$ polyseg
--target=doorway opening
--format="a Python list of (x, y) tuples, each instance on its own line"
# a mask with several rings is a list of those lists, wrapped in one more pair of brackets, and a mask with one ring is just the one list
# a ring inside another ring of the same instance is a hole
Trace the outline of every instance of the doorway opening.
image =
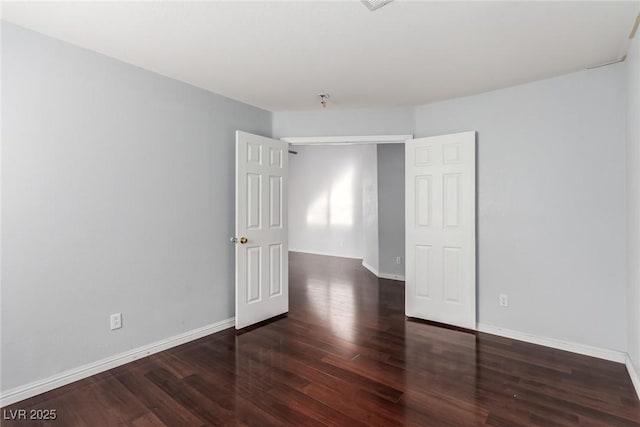
[[(362, 265), (380, 278), (384, 274), (382, 261), (390, 259), (403, 269), (403, 252), (406, 256), (406, 272), (390, 275), (394, 279), (406, 278), (405, 312), (407, 316), (476, 329), (476, 189), (475, 185), (476, 135), (473, 131), (414, 139), (409, 135), (398, 137), (367, 137), (289, 138), (279, 141), (238, 131), (236, 137), (236, 236), (232, 239), (236, 244), (236, 328), (240, 329), (287, 312), (289, 308), (288, 250), (362, 259)], [(290, 144), (295, 145), (300, 159), (294, 165), (290, 174), (289, 160)], [(385, 234), (380, 222), (390, 218), (391, 232)], [(395, 166), (383, 167), (380, 161), (387, 154)], [(382, 148), (385, 144), (402, 144), (402, 150)], [(391, 173), (391, 180), (380, 177), (383, 170)], [(385, 249), (392, 242), (392, 257)], [(397, 183), (389, 188), (389, 181)]]
[(362, 260), (362, 265), (377, 277), (403, 281), (405, 277), (404, 264), (404, 201), (405, 183), (404, 164), (405, 160), (404, 143), (411, 135), (387, 136), (304, 138), (282, 138), (292, 145), (296, 155), (289, 155), (289, 251), (358, 259)]

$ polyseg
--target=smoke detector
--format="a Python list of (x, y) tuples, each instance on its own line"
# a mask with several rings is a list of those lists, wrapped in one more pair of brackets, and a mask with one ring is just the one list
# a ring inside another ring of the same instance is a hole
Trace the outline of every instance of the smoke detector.
[(365, 4), (370, 11), (374, 11), (388, 4), (394, 0), (361, 0), (363, 4)]

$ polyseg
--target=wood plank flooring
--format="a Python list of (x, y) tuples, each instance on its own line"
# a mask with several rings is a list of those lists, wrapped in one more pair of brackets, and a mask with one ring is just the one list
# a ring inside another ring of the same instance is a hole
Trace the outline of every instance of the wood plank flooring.
[(3, 420), (2, 426), (50, 425), (65, 426), (198, 426), (206, 425), (303, 426), (339, 425), (344, 426), (533, 426), (640, 426), (640, 405), (624, 365), (480, 333), (471, 333), (407, 319), (403, 316), (404, 296), (403, 282), (376, 279), (356, 260), (291, 253), (290, 292), (290, 315), (239, 335), (230, 329), (80, 381), (3, 409), (5, 419), (8, 410), (57, 409), (57, 420), (45, 422)]

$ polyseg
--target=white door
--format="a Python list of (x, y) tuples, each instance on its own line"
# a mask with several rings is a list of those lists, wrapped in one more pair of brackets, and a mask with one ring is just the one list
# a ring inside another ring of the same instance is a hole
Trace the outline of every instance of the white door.
[(281, 314), (288, 312), (288, 243), (287, 208), (288, 143), (239, 131), (236, 131), (236, 228), (235, 232), (236, 252), (236, 287), (235, 322), (237, 330)]
[(476, 299), (475, 178), (475, 131), (448, 135), (408, 140), (405, 147), (406, 201), (406, 316), (413, 317), (474, 329), (476, 325)]

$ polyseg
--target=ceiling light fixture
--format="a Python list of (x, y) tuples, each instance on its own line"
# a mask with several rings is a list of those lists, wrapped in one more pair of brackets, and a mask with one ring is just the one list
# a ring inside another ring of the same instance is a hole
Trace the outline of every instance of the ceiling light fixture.
[(374, 11), (389, 3), (393, 1), (394, 0), (361, 0), (370, 11)]
[(323, 108), (326, 108), (327, 104), (327, 101), (329, 97), (329, 94), (325, 93), (323, 93), (318, 95), (320, 98), (320, 102)]

